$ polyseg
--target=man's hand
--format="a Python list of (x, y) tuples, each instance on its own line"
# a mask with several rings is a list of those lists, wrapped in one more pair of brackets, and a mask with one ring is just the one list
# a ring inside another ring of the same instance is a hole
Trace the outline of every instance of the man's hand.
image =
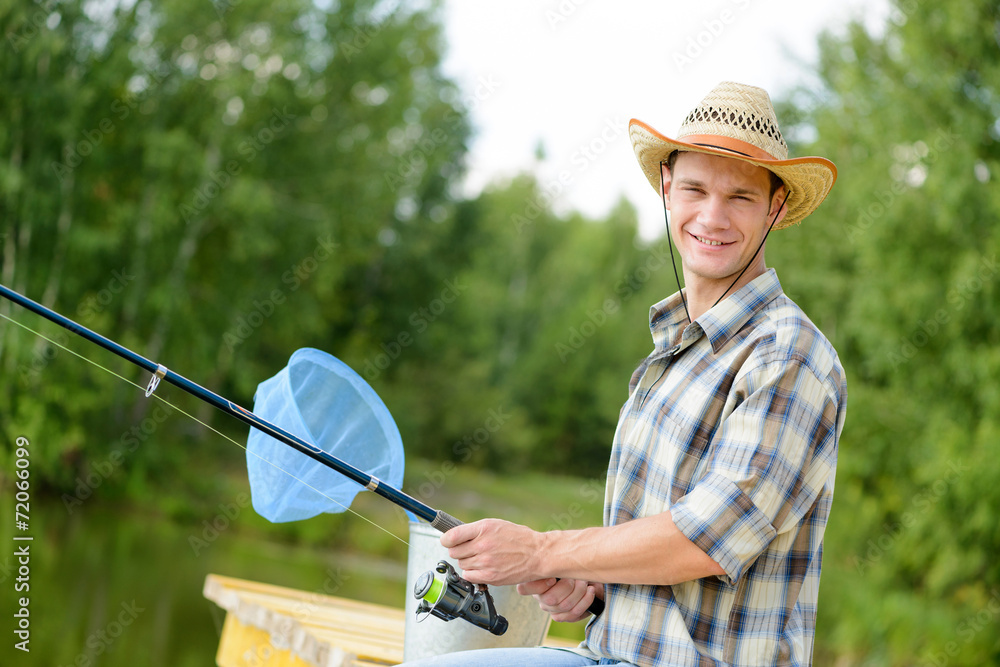
[(602, 584), (586, 582), (582, 580), (549, 578), (518, 584), (517, 589), (521, 595), (532, 595), (539, 604), (540, 608), (550, 614), (555, 622), (575, 622), (586, 618), (591, 615), (589, 608), (596, 596), (603, 599), (604, 589)]
[(486, 519), (456, 527), (443, 534), (439, 542), (449, 550), (449, 556), (457, 561), (463, 577), (471, 582), (492, 585), (511, 585), (535, 580), (546, 576), (539, 571), (542, 549), (542, 534), (523, 526), (496, 519)]

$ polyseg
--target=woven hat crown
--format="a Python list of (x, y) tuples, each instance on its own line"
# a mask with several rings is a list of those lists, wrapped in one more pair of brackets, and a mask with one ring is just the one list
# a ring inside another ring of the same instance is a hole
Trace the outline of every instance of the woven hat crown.
[(710, 92), (684, 120), (677, 135), (678, 140), (695, 135), (719, 135), (742, 141), (757, 147), (776, 159), (785, 160), (788, 155), (788, 147), (780, 131), (773, 106), (767, 92), (761, 88), (730, 82), (723, 82)]

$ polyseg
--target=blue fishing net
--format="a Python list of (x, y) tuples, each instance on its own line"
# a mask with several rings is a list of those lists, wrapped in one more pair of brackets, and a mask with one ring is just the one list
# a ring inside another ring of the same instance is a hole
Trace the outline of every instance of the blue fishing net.
[[(293, 353), (286, 367), (273, 377), (259, 384), (255, 396), (254, 413), (351, 465), (397, 488), (401, 488), (404, 466), (404, 452), (400, 434), (387, 408), (372, 388), (354, 371), (335, 357), (316, 349), (304, 348)], [(320, 514), (344, 512), (363, 486), (255, 428), (251, 428), (247, 448), (247, 461), (253, 508), (272, 523), (306, 519)]]

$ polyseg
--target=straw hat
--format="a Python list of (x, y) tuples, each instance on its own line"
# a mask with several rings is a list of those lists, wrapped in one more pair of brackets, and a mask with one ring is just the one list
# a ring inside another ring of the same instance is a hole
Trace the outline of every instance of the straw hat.
[(629, 123), (629, 133), (635, 154), (644, 173), (655, 190), (660, 193), (660, 164), (675, 151), (691, 151), (738, 159), (766, 168), (778, 176), (790, 191), (787, 203), (788, 211), (783, 220), (773, 228), (780, 229), (799, 222), (815, 210), (825, 198), (835, 182), (837, 174), (836, 166), (828, 159), (820, 157), (807, 157), (788, 159), (788, 149), (779, 129), (773, 107), (767, 92), (761, 88), (730, 82), (724, 82), (715, 87), (684, 120), (675, 139), (670, 139), (643, 122), (633, 119)]

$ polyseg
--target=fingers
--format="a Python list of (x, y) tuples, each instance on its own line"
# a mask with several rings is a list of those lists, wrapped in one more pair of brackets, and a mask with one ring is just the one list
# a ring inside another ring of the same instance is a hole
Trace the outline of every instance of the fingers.
[(560, 622), (574, 622), (588, 617), (591, 615), (589, 608), (595, 597), (595, 590), (593, 586), (587, 585), (584, 590), (584, 594), (574, 606), (571, 610), (561, 614), (553, 614), (553, 620)]
[(475, 523), (461, 525), (451, 529), (444, 533), (440, 538), (440, 542), (443, 547), (450, 549), (474, 539), (479, 533)]
[(548, 590), (536, 597), (542, 609), (555, 616), (572, 613), (583, 599), (587, 596), (588, 583), (586, 581), (570, 579), (562, 579)]
[(441, 536), (440, 544), (448, 550), (448, 556), (456, 561), (459, 569), (463, 571), (463, 577), (474, 583), (487, 583), (479, 578), (480, 565), (475, 557), (484, 551), (484, 547), (477, 541), (483, 534), (481, 522), (474, 522), (452, 528)]
[(550, 614), (556, 622), (574, 622), (589, 616), (588, 608), (593, 601), (597, 592), (595, 585), (582, 580), (564, 579), (559, 580), (550, 578), (525, 583), (518, 586), (519, 593), (533, 595), (538, 602), (541, 609)]
[(517, 585), (517, 590), (520, 595), (525, 596), (536, 596), (548, 591), (551, 587), (555, 585), (558, 580), (554, 578), (548, 578), (522, 583)]

